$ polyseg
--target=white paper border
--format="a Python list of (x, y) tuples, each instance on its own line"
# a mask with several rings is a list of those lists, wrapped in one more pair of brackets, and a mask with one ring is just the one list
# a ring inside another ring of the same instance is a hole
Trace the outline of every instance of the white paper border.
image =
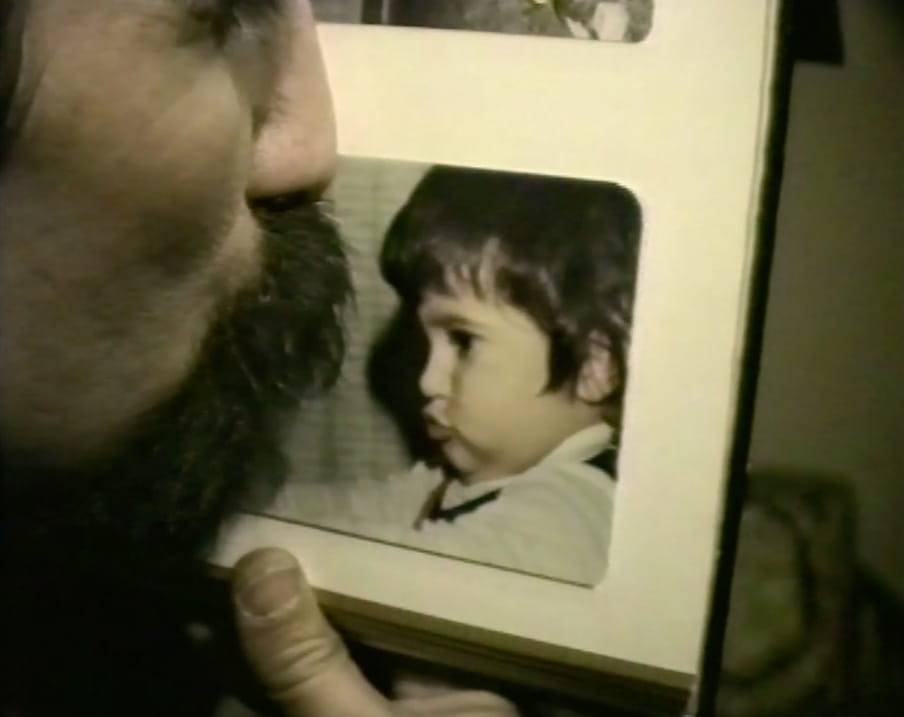
[(658, 0), (651, 32), (641, 43), (610, 43), (449, 31), (338, 25), (322, 25), (320, 32), (337, 107), (340, 151), (344, 154), (481, 167), (615, 181), (629, 187), (644, 205), (644, 229), (610, 567), (603, 584), (591, 590), (263, 518), (244, 517), (222, 544), (217, 562), (228, 565), (253, 546), (278, 545), (296, 551), (314, 584), (337, 593), (504, 633), (691, 675), (697, 672), (706, 621), (734, 422), (755, 223), (764, 158), (762, 140), (768, 109), (777, 3), (773, 0)]

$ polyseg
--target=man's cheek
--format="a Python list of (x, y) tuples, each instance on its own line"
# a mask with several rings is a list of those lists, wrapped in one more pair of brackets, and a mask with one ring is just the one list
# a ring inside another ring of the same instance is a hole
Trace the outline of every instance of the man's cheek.
[(224, 119), (223, 126), (215, 124), (205, 131), (171, 127), (171, 122), (161, 122), (156, 135), (146, 136), (148, 154), (139, 154), (128, 144), (111, 146), (102, 160), (94, 162), (87, 180), (99, 200), (107, 199), (114, 211), (142, 220), (149, 225), (147, 235), (159, 242), (165, 238), (167, 230), (179, 229), (181, 235), (193, 237), (194, 242), (210, 245), (231, 231), (237, 219), (237, 212), (245, 206), (245, 191), (250, 162), (250, 136), (242, 127), (230, 126)]

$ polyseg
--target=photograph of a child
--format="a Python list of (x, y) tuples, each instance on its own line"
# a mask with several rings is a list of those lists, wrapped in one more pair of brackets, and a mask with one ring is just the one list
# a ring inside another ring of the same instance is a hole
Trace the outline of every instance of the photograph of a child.
[(641, 208), (630, 190), (613, 183), (444, 166), (346, 159), (331, 201), (348, 238), (358, 296), (344, 376), (335, 392), (310, 408), (287, 439), (293, 479), (270, 512), (275, 515), (369, 538), (584, 585), (599, 583), (605, 572), (615, 496), (619, 426), (628, 371), (627, 357), (641, 226)]
[(313, 0), (314, 13), (319, 21), (330, 22), (389, 25), (564, 37), (619, 42), (639, 42), (647, 36), (652, 25), (653, 0)]

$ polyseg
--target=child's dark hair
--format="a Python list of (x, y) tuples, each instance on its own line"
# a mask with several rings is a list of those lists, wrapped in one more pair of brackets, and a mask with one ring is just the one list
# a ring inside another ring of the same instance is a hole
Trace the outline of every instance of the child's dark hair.
[(617, 421), (627, 370), (626, 363), (642, 213), (634, 195), (622, 186), (610, 183), (441, 166), (429, 170), (390, 224), (380, 255), (381, 274), (408, 306), (416, 306), (426, 291), (450, 293), (450, 282), (466, 282), (479, 297), (490, 292), (526, 312), (550, 338), (548, 391), (575, 385), (580, 369), (596, 346), (609, 352), (616, 372), (616, 389), (603, 401), (608, 419)]

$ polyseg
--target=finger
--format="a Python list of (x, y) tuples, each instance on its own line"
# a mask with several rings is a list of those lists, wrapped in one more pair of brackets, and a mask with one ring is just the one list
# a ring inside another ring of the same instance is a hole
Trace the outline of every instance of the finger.
[(503, 697), (484, 690), (466, 689), (453, 683), (414, 673), (402, 671), (397, 674), (393, 687), (394, 704), (399, 714), (408, 717), (417, 717), (430, 715), (456, 717), (516, 717), (519, 713), (516, 707)]
[(420, 697), (403, 698), (396, 701), (394, 705), (398, 717), (518, 717), (519, 713), (515, 706), (500, 696), (485, 691), (459, 691)]
[(387, 717), (391, 714), (388, 702), (365, 680), (351, 660), (340, 638), (325, 620), (297, 562), (288, 552), (272, 548), (255, 551), (245, 556), (236, 564), (233, 574), (233, 591), (238, 632), (249, 662), (274, 700), (292, 717), (334, 717), (347, 714), (363, 717)]

